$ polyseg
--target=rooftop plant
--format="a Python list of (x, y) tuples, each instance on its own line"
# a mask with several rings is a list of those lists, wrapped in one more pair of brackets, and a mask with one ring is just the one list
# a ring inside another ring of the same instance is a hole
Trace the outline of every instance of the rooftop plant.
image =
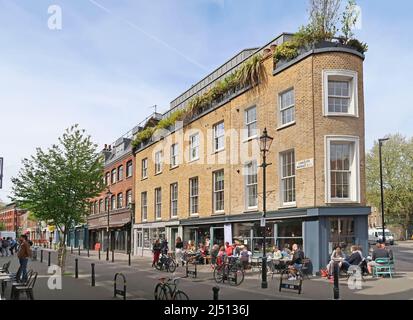
[(300, 53), (300, 49), (310, 49), (316, 44), (325, 41), (330, 41), (335, 38), (339, 39), (342, 44), (350, 46), (364, 54), (368, 48), (367, 44), (361, 42), (354, 37), (353, 29), (357, 22), (359, 17), (355, 0), (349, 0), (342, 14), (341, 26), (341, 34), (337, 37), (339, 16), (341, 0), (310, 0), (310, 11), (309, 22), (306, 26), (302, 26), (296, 34), (289, 40), (277, 47), (274, 53), (274, 60), (276, 63), (282, 60), (291, 60), (297, 57)]

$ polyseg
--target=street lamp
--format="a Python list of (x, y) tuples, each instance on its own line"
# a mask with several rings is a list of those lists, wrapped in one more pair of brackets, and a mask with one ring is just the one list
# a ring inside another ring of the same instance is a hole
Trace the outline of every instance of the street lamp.
[(381, 197), (381, 201), (382, 221), (382, 229), (383, 237), (382, 239), (384, 244), (386, 243), (385, 232), (385, 227), (384, 208), (384, 196), (383, 177), (382, 158), (382, 149), (383, 143), (389, 140), (389, 138), (382, 138), (384, 139), (379, 139), (379, 152), (380, 172), (380, 179)]
[(131, 253), (132, 245), (132, 239), (133, 231), (134, 219), (135, 203), (133, 202), (129, 202), (129, 207), (131, 215), (130, 218), (131, 227), (130, 229), (129, 246), (129, 253)]
[(110, 220), (110, 214), (111, 198), (112, 194), (109, 188), (108, 189), (106, 193), (108, 201), (107, 210), (107, 236), (108, 240), (107, 249), (106, 261), (109, 261), (109, 247), (111, 242), (109, 230)]
[(266, 246), (266, 167), (272, 164), (266, 162), (266, 155), (269, 151), (272, 143), (274, 139), (268, 135), (266, 127), (263, 134), (259, 139), (260, 149), (262, 156), (262, 163), (261, 167), (263, 168), (263, 211), (261, 223), (261, 227), (263, 227), (263, 246), (262, 269), (262, 279), (261, 288), (268, 288), (267, 277), (267, 269)]

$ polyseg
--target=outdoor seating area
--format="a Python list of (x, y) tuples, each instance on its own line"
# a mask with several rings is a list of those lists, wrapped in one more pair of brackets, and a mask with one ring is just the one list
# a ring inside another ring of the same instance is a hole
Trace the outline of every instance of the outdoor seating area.
[(10, 270), (11, 260), (7, 261), (9, 262), (4, 263), (0, 270), (1, 294), (1, 298), (4, 299), (6, 298), (6, 291), (9, 283), (11, 284), (10, 295), (10, 300), (19, 300), (21, 292), (26, 294), (27, 299), (34, 300), (34, 295), (33, 291), (37, 278), (38, 273), (30, 269), (27, 273), (26, 280), (24, 281), (17, 281), (17, 273), (11, 273)]

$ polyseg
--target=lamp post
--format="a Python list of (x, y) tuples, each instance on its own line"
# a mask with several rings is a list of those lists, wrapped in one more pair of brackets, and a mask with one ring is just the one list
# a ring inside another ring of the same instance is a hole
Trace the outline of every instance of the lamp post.
[(272, 144), (273, 138), (268, 135), (266, 127), (263, 133), (259, 140), (260, 147), (260, 151), (262, 155), (262, 163), (260, 167), (264, 168), (263, 169), (263, 211), (261, 223), (261, 227), (263, 227), (263, 247), (262, 268), (262, 279), (261, 288), (268, 288), (267, 277), (267, 269), (266, 246), (266, 167), (272, 164), (266, 162), (266, 156)]
[(132, 239), (133, 231), (134, 219), (135, 203), (133, 202), (129, 202), (129, 207), (131, 216), (130, 217), (131, 228), (130, 228), (129, 245), (129, 253), (131, 253), (132, 247), (132, 243), (133, 243)]
[(380, 172), (380, 179), (381, 197), (381, 201), (382, 221), (382, 235), (383, 233), (382, 239), (384, 244), (386, 243), (385, 232), (385, 227), (384, 208), (384, 193), (383, 180), (382, 151), (382, 147), (384, 142), (389, 140), (389, 138), (382, 138), (384, 139), (379, 139), (379, 152)]
[(109, 188), (108, 187), (108, 191), (106, 193), (108, 201), (107, 210), (107, 235), (108, 241), (107, 248), (106, 261), (109, 261), (109, 249), (111, 241), (110, 236), (109, 230), (110, 220), (110, 214), (111, 198), (112, 194)]

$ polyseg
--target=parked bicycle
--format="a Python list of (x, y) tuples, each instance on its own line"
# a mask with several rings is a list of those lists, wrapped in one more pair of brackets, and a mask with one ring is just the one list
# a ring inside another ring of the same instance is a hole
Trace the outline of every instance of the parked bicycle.
[(241, 262), (239, 258), (231, 257), (230, 256), (229, 261), (221, 264), (217, 264), (214, 269), (214, 278), (217, 283), (228, 281), (230, 285), (239, 286), (243, 282), (245, 275), (244, 269)]
[(176, 269), (177, 265), (173, 258), (167, 255), (163, 254), (162, 254), (158, 261), (155, 265), (155, 268), (160, 271), (166, 270), (167, 271), (173, 273)]
[(179, 279), (181, 278), (176, 278), (172, 279), (168, 278), (160, 278), (158, 283), (155, 288), (154, 293), (155, 300), (189, 300), (189, 298), (187, 294), (182, 291), (178, 289)]

